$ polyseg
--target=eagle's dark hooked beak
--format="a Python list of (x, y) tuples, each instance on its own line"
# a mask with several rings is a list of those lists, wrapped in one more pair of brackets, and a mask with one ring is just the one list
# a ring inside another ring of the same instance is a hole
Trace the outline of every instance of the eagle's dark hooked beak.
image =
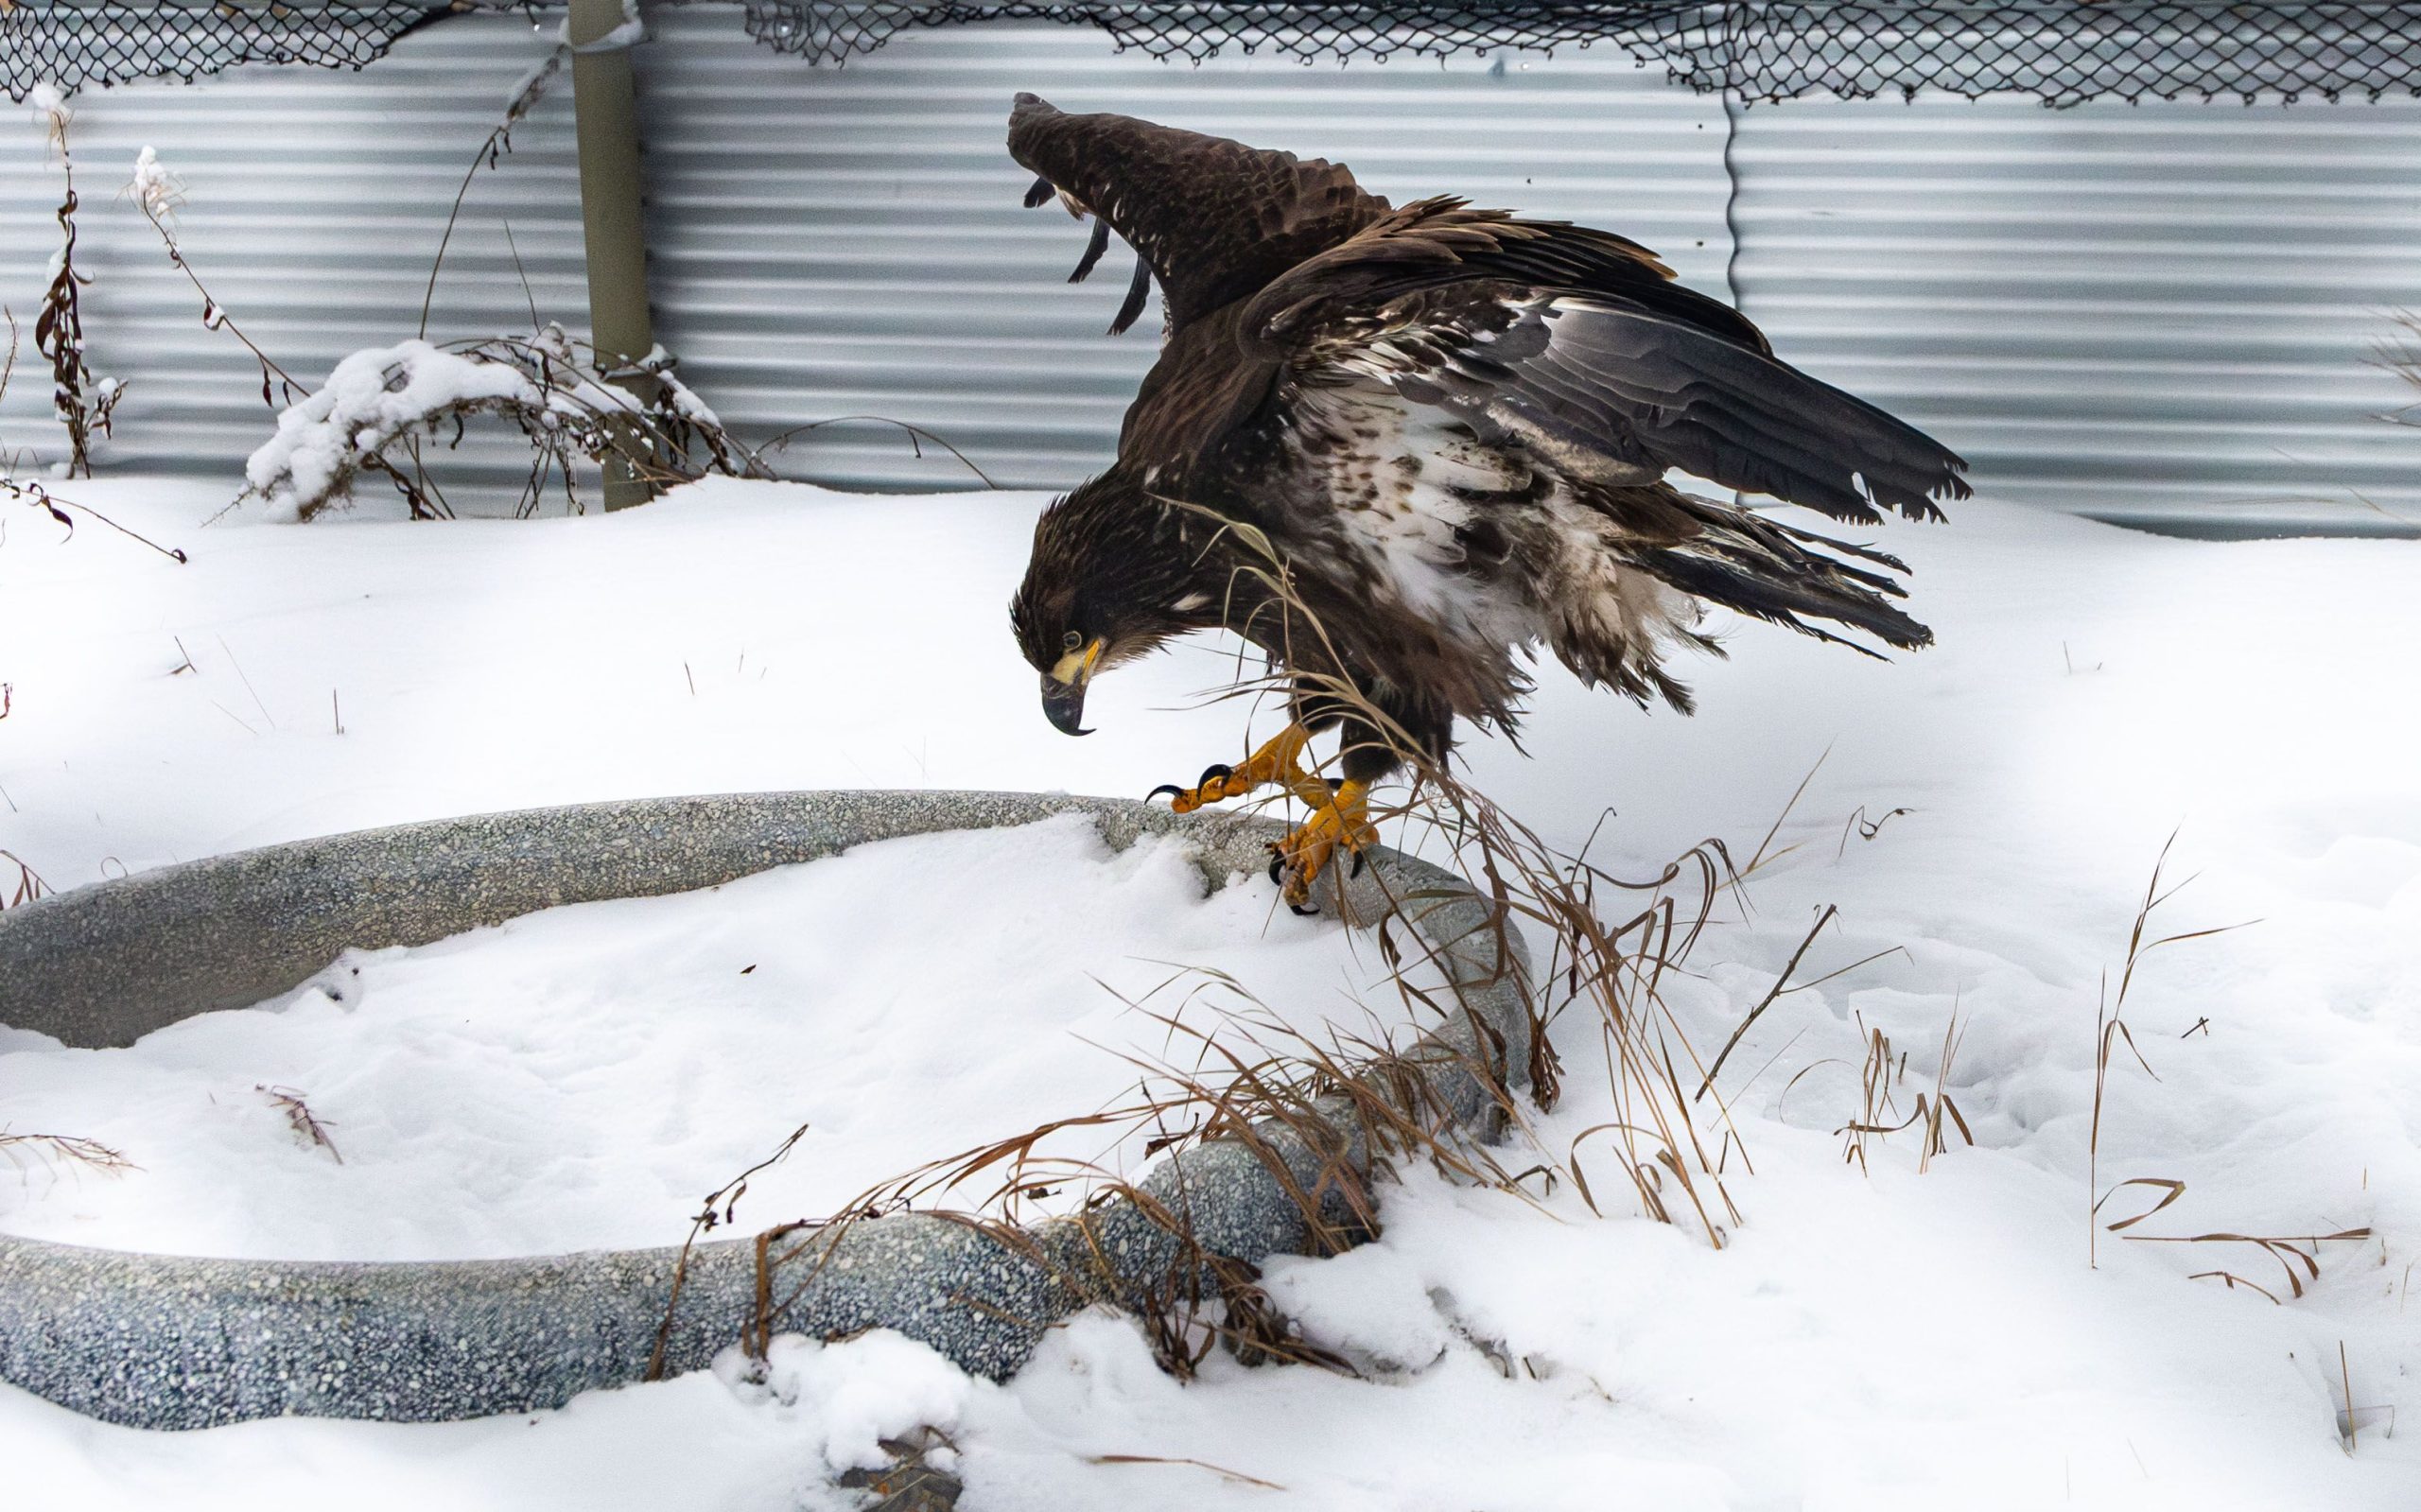
[(1080, 725), (1088, 686), (1105, 644), (1096, 639), (1081, 650), (1068, 653), (1051, 669), (1040, 674), (1040, 691), (1043, 709), (1052, 725), (1069, 736), (1087, 736), (1092, 731)]
[(1056, 683), (1047, 672), (1041, 680), (1041, 696), (1043, 710), (1053, 725), (1063, 733), (1071, 736), (1089, 735), (1091, 730), (1080, 726), (1086, 693), (1086, 684), (1081, 680), (1071, 685)]

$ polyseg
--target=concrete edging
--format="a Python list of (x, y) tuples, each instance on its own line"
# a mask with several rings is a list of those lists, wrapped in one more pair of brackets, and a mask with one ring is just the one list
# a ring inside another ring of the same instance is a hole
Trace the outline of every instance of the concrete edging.
[[(256, 1002), (305, 981), (345, 948), (417, 944), (561, 903), (687, 891), (897, 835), (1023, 824), (1067, 811), (1093, 812), (1113, 847), (1152, 833), (1186, 835), (1210, 883), (1263, 866), (1273, 821), (1169, 811), (1123, 799), (952, 791), (832, 791), (638, 800), (487, 815), (327, 837), (188, 863), (80, 890), (0, 914), (0, 1022), (87, 1046), (118, 1045), (194, 1013)], [(286, 1415), (417, 1421), (449, 1420), (556, 1406), (581, 1392), (645, 1377), (681, 1252), (675, 1247), (454, 1262), (308, 1262), (200, 1259), (110, 1251), (0, 1236), (0, 1379), (87, 1416), (128, 1426), (182, 1430)], [(1126, 1198), (1002, 1239), (953, 1222), (910, 1213), (857, 1222), (836, 1236), (774, 1329), (827, 1336), (887, 1326), (925, 1342), (970, 1371), (1003, 1379), (1028, 1359), (1047, 1324), (1096, 1299), (1142, 1295), (1170, 1275), (1177, 1243)], [(1321, 896), (1362, 928), (1397, 910), (1452, 973), (1467, 1011), (1422, 1036), (1408, 1052), (1430, 1107), (1472, 1134), (1492, 1135), (1501, 1111), (1495, 1088), (1525, 1078), (1531, 1023), (1498, 941), (1511, 938), (1515, 971), (1527, 969), (1517, 934), (1494, 929), (1490, 910), (1462, 878), (1383, 847), (1361, 877)], [(1283, 1181), (1240, 1141), (1215, 1141), (1164, 1158), (1138, 1184), (1146, 1198), (1186, 1217), (1205, 1249), (1246, 1260), (1304, 1249), (1309, 1226)], [(756, 1241), (734, 1238), (692, 1247), (664, 1359), (668, 1375), (705, 1367), (757, 1314)], [(1258, 1132), (1306, 1185), (1321, 1159), (1296, 1133), (1266, 1121)], [(1359, 1160), (1366, 1138), (1345, 1097), (1320, 1104), (1333, 1137)]]

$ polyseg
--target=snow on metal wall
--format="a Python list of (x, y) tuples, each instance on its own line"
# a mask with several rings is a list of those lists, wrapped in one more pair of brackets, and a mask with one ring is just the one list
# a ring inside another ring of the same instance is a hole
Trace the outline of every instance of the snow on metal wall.
[[(1120, 56), (1093, 30), (1028, 23), (914, 33), (843, 70), (813, 68), (751, 42), (735, 6), (652, 7), (653, 41), (638, 50), (658, 332), (692, 384), (749, 440), (830, 417), (875, 414), (930, 428), (1002, 483), (1066, 485), (1107, 461), (1121, 412), (1156, 349), (1157, 310), (1123, 339), (1103, 335), (1131, 266), (1114, 252), (1087, 286), (1066, 285), (1085, 235), (1061, 213), (1020, 207), (1026, 182), (1002, 147), (1009, 96), (1031, 88), (1071, 108), (1127, 111), (1350, 160), (1374, 187), (1406, 197), (1453, 187), (1489, 201), (1614, 223), (1663, 250), (1688, 279), (1722, 291), (1721, 109), (1607, 51), (1548, 61), (1316, 69), (1236, 58), (1195, 69)], [(189, 186), (179, 233), (195, 268), (248, 333), (310, 384), (346, 352), (411, 336), (449, 201), (515, 79), (546, 48), (525, 20), (481, 14), (426, 28), (363, 73), (252, 67), (195, 85), (144, 83), (82, 95), (74, 129), (92, 365), (132, 383), (102, 465), (229, 478), (271, 428), (254, 365), (229, 334), (202, 329), (200, 302), (120, 189), (139, 148), (150, 143)], [(585, 329), (568, 86), (563, 83), (514, 133), (513, 154), (475, 178), (437, 289), (432, 339), (527, 328), (529, 310)], [(32, 371), (30, 322), (56, 240), (59, 172), (31, 122), (0, 124), (0, 296), (27, 324), (26, 348), (0, 412), (0, 445), (61, 454), (45, 374)], [(882, 425), (856, 421), (802, 435), (777, 459), (785, 471), (845, 486), (961, 487), (976, 478), (947, 452)], [(508, 504), (515, 451), (476, 438), (443, 474), (469, 513)]]
[[(1118, 422), (1157, 349), (1158, 306), (1123, 339), (1103, 335), (1122, 298), (1132, 258), (1115, 247), (1087, 285), (1066, 285), (1086, 234), (1055, 208), (1022, 209), (1023, 174), (1002, 147), (1010, 96), (1028, 89), (1071, 111), (1117, 111), (1350, 163), (1366, 185), (1401, 199), (1440, 192), (1616, 226), (1665, 253), (1685, 279), (1721, 294), (1725, 257), (1722, 108), (1606, 48), (1557, 57), (1307, 68), (1289, 61), (1223, 57), (1197, 69), (1120, 55), (1093, 29), (1013, 23), (910, 32), (842, 69), (807, 68), (796, 59), (746, 43), (728, 7), (652, 10), (656, 42), (637, 54), (653, 207), (651, 241), (659, 336), (727, 421), (758, 437), (810, 419), (872, 413), (931, 428), (1003, 482), (1068, 485), (1111, 457)], [(889, 486), (954, 486), (972, 479), (960, 462), (880, 426), (851, 423), (802, 436), (782, 465), (823, 480)]]
[(1994, 495), (2142, 523), (2354, 530), (2421, 526), (2421, 435), (2375, 417), (2418, 396), (2370, 362), (2394, 307), (2421, 307), (2421, 100), (2343, 105), (2106, 104), (2052, 112), (2026, 100), (1921, 98), (1917, 103), (1807, 101), (1741, 111), (1736, 126), (1738, 284), (1747, 308), (1793, 359), (1924, 424), (1971, 459)]
[[(247, 333), (304, 382), (316, 385), (342, 354), (412, 336), (448, 207), (514, 82), (552, 42), (517, 17), (481, 14), (424, 29), (362, 73), (254, 66), (200, 83), (147, 82), (79, 93), (70, 133), (79, 207), (78, 264), (95, 281), (82, 296), (89, 361), (96, 372), (130, 381), (114, 438), (97, 450), (103, 467), (238, 478), (243, 459), (274, 428), (256, 366), (230, 333), (203, 329), (201, 298), (171, 265), (157, 234), (121, 193), (139, 149), (148, 144), (187, 186), (177, 232), (194, 269)], [(531, 297), (545, 315), (585, 328), (577, 178), (566, 90), (514, 131), (513, 154), (475, 182), (430, 314), (431, 338), (528, 329)], [(0, 409), (0, 447), (62, 456), (64, 432), (50, 417), (48, 371), (32, 351), (33, 320), (60, 236), (54, 215), (64, 181), (26, 112), (0, 113), (0, 298), (24, 328), (16, 372)], [(503, 481), (518, 453), (499, 443), (464, 448), (476, 461), (444, 474), (458, 480)]]
[[(639, 50), (659, 332), (691, 381), (751, 440), (810, 421), (868, 413), (929, 427), (1002, 482), (1064, 486), (1107, 458), (1119, 414), (1153, 354), (1155, 316), (1122, 339), (1103, 336), (1128, 270), (1116, 252), (1086, 286), (1065, 285), (1084, 234), (1056, 211), (1021, 209), (1022, 178), (1001, 148), (1008, 96), (1031, 88), (1071, 109), (1123, 110), (1350, 161), (1372, 186), (1400, 198), (1442, 191), (1620, 229), (1658, 248), (1698, 287), (1726, 290), (1724, 112), (1611, 51), (1333, 69), (1233, 57), (1191, 69), (1119, 55), (1089, 29), (1017, 24), (914, 32), (842, 70), (813, 69), (749, 42), (732, 6), (652, 9), (655, 40)], [(1786, 355), (1937, 429), (1996, 495), (2120, 517), (2352, 527), (2388, 523), (2360, 498), (2421, 521), (2417, 438), (2371, 418), (2406, 396), (2366, 359), (2393, 307), (2421, 301), (2421, 104), (2041, 108), (2027, 101), (1807, 102), (1741, 112), (1736, 127), (1738, 287)], [(83, 96), (75, 128), (93, 365), (133, 382), (103, 465), (229, 478), (270, 426), (249, 357), (218, 331), (118, 187), (147, 142), (189, 183), (181, 234), (197, 269), (248, 330), (309, 382), (346, 351), (410, 335), (447, 205), (513, 82), (546, 45), (525, 20), (480, 14), (425, 29), (362, 74), (257, 67), (197, 85), (143, 84)], [(515, 151), (474, 182), (430, 320), (436, 337), (526, 327), (531, 301), (543, 318), (585, 325), (566, 88), (515, 131)], [(0, 408), (0, 446), (58, 452), (30, 337), (61, 182), (35, 125), (0, 120), (0, 298), (27, 328), (15, 379)], [(785, 470), (839, 485), (958, 487), (974, 478), (944, 450), (855, 421), (803, 434), (780, 459)], [(506, 500), (514, 452), (473, 443), (485, 509)]]

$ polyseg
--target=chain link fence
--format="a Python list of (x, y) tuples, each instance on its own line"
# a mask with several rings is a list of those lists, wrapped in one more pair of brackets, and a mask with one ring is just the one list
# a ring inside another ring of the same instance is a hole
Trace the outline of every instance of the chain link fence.
[(1742, 5), (1669, 12), (1651, 26), (1654, 51), (1680, 78), (1703, 91), (1730, 90), (1751, 100), (1775, 101), (1820, 94), (1856, 98), (1935, 91), (1969, 97), (2014, 92), (2058, 107), (2097, 99), (2378, 98), (2393, 94), (2421, 94), (2421, 5), (2300, 3), (2086, 3), (2082, 0), (2008, 0), (1994, 5)]
[(1071, 0), (1068, 3), (922, 3), (915, 0), (749, 0), (747, 26), (760, 41), (816, 61), (838, 64), (910, 28), (1015, 17), (1097, 26), (1124, 48), (1162, 59), (1196, 61), (1229, 51), (1291, 58), (1305, 63), (1610, 44), (1622, 47), (1699, 91), (1769, 102), (1820, 94), (1857, 98), (1934, 90), (1965, 96), (2017, 92), (2060, 106), (2096, 98), (2365, 97), (2421, 91), (2421, 5), (2369, 3), (2012, 0), (1982, 4), (1564, 3), (1549, 0), (1270, 5), (1133, 3), (1129, 0)]
[(191, 4), (169, 0), (136, 3), (115, 0), (0, 0), (0, 89), (21, 103), (37, 84), (49, 83), (64, 91), (158, 77), (190, 81), (246, 61), (357, 68), (377, 60), (403, 34), (451, 13), (451, 7), (412, 0), (335, 5), (235, 3)]
[[(1320, 63), (1611, 44), (1666, 68), (1679, 82), (1756, 102), (1825, 95), (1855, 98), (1934, 91), (1967, 96), (2013, 92), (2062, 106), (2095, 99), (2367, 97), (2421, 93), (2421, 3), (2335, 0), (2005, 0), (1979, 4), (1681, 2), (1670, 0), (1421, 0), (1287, 5), (1138, 0), (744, 0), (745, 26), (760, 42), (813, 63), (839, 65), (914, 28), (1018, 18), (1098, 26), (1121, 47), (1170, 61), (1242, 52)], [(364, 67), (408, 31), (472, 7), (470, 0), (434, 7), (408, 0), (368, 4), (0, 0), (0, 86), (18, 101), (44, 80), (66, 89), (158, 76), (190, 79), (247, 61)]]

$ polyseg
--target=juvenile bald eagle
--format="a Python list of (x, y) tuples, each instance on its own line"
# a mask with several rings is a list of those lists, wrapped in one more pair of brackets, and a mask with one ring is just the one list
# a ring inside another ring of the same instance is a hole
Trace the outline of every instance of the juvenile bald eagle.
[[(1077, 276), (1090, 270), (1113, 230), (1141, 258), (1122, 329), (1157, 280), (1167, 310), (1164, 348), (1125, 416), (1115, 463), (1043, 513), (1012, 619), (1054, 725), (1078, 735), (1088, 683), (1183, 632), (1225, 626), (1264, 650), (1293, 679), (1293, 724), (1236, 767), (1212, 766), (1192, 789), (1164, 788), (1180, 812), (1280, 782), (1311, 805), (1313, 817), (1277, 848), (1288, 900), (1299, 908), (1339, 846), (1357, 851), (1370, 837), (1365, 796), (1407, 753), (1443, 759), (1456, 718), (1510, 728), (1531, 650), (1541, 643), (1585, 682), (1688, 712), (1692, 698), (1663, 664), (1672, 648), (1717, 649), (1697, 627), (1706, 602), (1854, 647), (1818, 620), (1857, 629), (1894, 648), (1923, 647), (1931, 634), (1897, 608), (1899, 561), (1669, 486), (1670, 469), (1866, 525), (1887, 511), (1939, 519), (1933, 498), (1967, 496), (1962, 460), (1906, 424), (1785, 364), (1744, 315), (1681, 286), (1648, 250), (1617, 235), (1434, 198), (1398, 207), (1361, 189), (1347, 167), (1112, 114), (1071, 115), (1019, 94), (1010, 116), (1009, 152), (1037, 177), (1029, 204), (1054, 197), (1097, 224)], [(1309, 776), (1301, 759), (1313, 732), (1342, 724), (1341, 786)]]

